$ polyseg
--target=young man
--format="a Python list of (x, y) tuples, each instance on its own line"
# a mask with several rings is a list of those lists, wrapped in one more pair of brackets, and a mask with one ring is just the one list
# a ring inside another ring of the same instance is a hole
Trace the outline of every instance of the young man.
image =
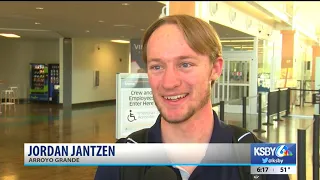
[[(186, 15), (172, 15), (158, 20), (149, 27), (144, 36), (143, 41), (143, 57), (147, 65), (147, 72), (155, 103), (160, 112), (160, 115), (155, 123), (147, 132), (147, 143), (233, 143), (233, 130), (219, 120), (217, 115), (212, 109), (212, 104), (210, 94), (212, 85), (221, 75), (223, 64), (221, 43), (217, 34), (211, 25), (200, 19)], [(185, 166), (187, 167), (172, 168), (180, 179), (187, 180), (241, 180), (241, 174), (238, 167), (205, 167)], [(121, 167), (99, 167), (96, 173), (95, 180), (120, 180), (122, 172)], [(271, 180), (287, 180), (289, 176), (283, 176), (271, 175), (266, 179)], [(128, 179), (137, 179), (136, 177), (132, 177)]]

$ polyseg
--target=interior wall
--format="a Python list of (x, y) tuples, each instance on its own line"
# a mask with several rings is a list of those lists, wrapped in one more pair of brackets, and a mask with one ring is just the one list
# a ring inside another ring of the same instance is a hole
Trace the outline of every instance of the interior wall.
[(282, 35), (280, 31), (273, 31), (272, 36), (272, 37), (269, 42), (273, 42), (273, 55), (271, 73), (271, 90), (274, 90), (278, 87), (277, 83), (279, 79), (280, 81), (281, 76), (281, 72), (282, 56)]
[[(106, 39), (97, 39), (77, 38), (73, 38), (73, 47), (72, 92), (72, 104), (91, 102), (110, 100), (116, 99), (116, 73), (127, 73), (129, 68), (129, 44), (125, 44), (113, 43)], [(94, 86), (94, 71), (99, 71), (99, 76), (100, 80), (99, 86)]]
[(7, 84), (0, 85), (0, 89), (5, 89), (11, 86), (19, 86), (19, 98), (27, 99), (29, 95), (30, 82), (29, 65), (31, 63), (59, 63), (59, 40), (42, 40), (20, 39), (10, 39), (0, 38), (0, 80), (4, 80)]
[[(306, 78), (304, 79), (309, 80), (311, 80), (312, 73), (311, 71), (312, 65), (311, 67), (312, 61), (312, 45), (311, 47), (310, 45), (306, 47), (306, 62), (305, 62), (307, 67), (306, 68), (306, 75), (305, 73)], [(308, 67), (308, 63), (309, 65), (309, 70)]]

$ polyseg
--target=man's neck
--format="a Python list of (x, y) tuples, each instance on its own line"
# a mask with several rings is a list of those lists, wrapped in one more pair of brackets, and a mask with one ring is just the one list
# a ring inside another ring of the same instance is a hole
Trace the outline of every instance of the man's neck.
[(212, 133), (214, 124), (214, 117), (212, 111), (212, 107), (210, 103), (206, 105), (189, 119), (181, 123), (177, 124), (171, 124), (162, 119), (161, 122), (161, 128), (162, 138), (164, 143), (209, 143), (211, 138)]

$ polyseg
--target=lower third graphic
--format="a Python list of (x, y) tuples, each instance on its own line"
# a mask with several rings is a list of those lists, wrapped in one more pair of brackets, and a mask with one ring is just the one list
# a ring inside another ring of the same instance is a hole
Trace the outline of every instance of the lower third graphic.
[(266, 157), (267, 158), (262, 158), (262, 162), (265, 163), (269, 162), (268, 161), (268, 158)]

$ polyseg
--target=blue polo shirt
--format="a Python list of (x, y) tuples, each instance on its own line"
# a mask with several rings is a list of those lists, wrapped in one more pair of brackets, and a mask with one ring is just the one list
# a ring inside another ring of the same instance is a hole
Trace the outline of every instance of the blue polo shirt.
[[(226, 166), (222, 167), (212, 166), (197, 166), (191, 175), (184, 171), (180, 169), (173, 167), (173, 169), (181, 180), (207, 180), (211, 179), (218, 180), (240, 180), (239, 169), (238, 167), (234, 167)], [(232, 139), (233, 135), (232, 129), (227, 126), (221, 121), (219, 119), (216, 113), (213, 110), (214, 120), (214, 126), (212, 135), (209, 143), (232, 143)], [(98, 168), (95, 176), (95, 180), (106, 180), (104, 179), (113, 180), (120, 180), (120, 167), (106, 167), (102, 166)], [(155, 124), (149, 129), (148, 140), (149, 143), (163, 143), (161, 137), (161, 128), (160, 123), (161, 119), (159, 115)], [(289, 180), (289, 177), (286, 175), (269, 175), (266, 180)]]

